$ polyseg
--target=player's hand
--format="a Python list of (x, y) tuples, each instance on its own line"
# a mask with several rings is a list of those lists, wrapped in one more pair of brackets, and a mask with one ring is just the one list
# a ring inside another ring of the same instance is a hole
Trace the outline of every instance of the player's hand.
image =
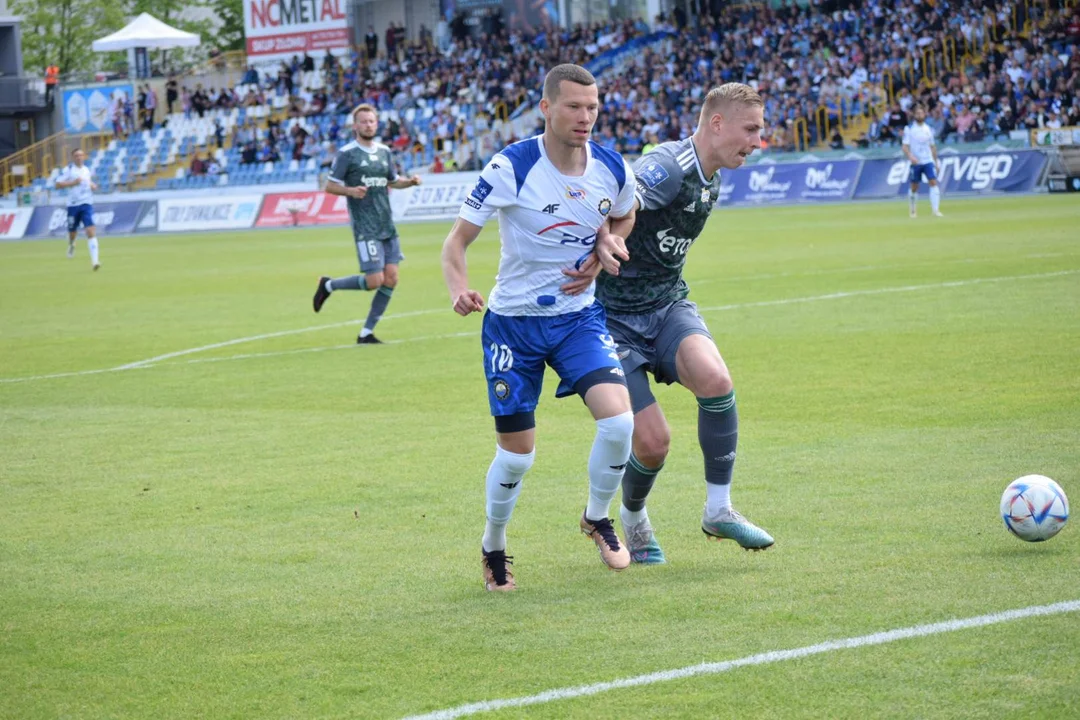
[(357, 199), (362, 199), (367, 195), (368, 188), (364, 186), (359, 186), (352, 188), (352, 196)]
[(95, 192), (98, 190), (98, 186), (96, 182), (91, 182), (90, 184), (91, 190)]
[(619, 275), (620, 259), (627, 262), (630, 258), (625, 243), (625, 238), (602, 230), (598, 234), (595, 249), (595, 253), (603, 270), (614, 276)]
[(415, 175), (410, 178), (411, 186), (419, 186), (421, 183), (421, 179), (419, 175)]
[(462, 316), (466, 316), (471, 313), (481, 311), (484, 306), (484, 300), (481, 294), (474, 290), (466, 290), (460, 294), (454, 299), (453, 308), (455, 312)]
[(559, 287), (564, 294), (574, 296), (580, 294), (589, 288), (602, 269), (598, 258), (595, 253), (590, 253), (578, 268), (562, 270), (563, 274), (573, 279)]

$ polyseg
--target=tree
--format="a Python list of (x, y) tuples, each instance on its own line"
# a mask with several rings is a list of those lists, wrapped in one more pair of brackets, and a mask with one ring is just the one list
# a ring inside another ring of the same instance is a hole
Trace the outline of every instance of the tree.
[(217, 16), (221, 24), (213, 35), (213, 44), (223, 51), (241, 51), (245, 49), (245, 41), (243, 7), (243, 0), (209, 0), (209, 6)]
[(13, 13), (23, 17), (22, 37), (23, 63), (29, 73), (42, 73), (47, 65), (56, 64), (63, 73), (90, 70), (97, 66), (98, 60), (90, 47), (94, 40), (120, 29), (126, 20), (123, 8), (116, 4), (91, 0), (13, 0), (11, 7)]

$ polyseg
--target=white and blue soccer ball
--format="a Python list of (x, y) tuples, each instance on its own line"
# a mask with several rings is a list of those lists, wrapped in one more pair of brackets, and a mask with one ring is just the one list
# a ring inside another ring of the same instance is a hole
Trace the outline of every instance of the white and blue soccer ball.
[(1060, 531), (1066, 523), (1069, 515), (1069, 507), (1068, 500), (1062, 488), (1053, 479), (1040, 475), (1028, 475), (1019, 478), (1010, 483), (1002, 495), (1000, 507), (1001, 515), (1008, 530), (1022, 540), (1030, 542), (1040, 542), (1050, 539)]

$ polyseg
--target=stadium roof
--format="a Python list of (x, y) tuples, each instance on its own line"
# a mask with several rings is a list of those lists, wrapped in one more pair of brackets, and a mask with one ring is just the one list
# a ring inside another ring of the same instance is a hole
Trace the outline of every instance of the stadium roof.
[(105, 52), (123, 50), (139, 47), (165, 49), (180, 47), (193, 47), (201, 43), (199, 35), (179, 30), (168, 25), (147, 13), (142, 13), (124, 28), (92, 43), (92, 49), (97, 52)]

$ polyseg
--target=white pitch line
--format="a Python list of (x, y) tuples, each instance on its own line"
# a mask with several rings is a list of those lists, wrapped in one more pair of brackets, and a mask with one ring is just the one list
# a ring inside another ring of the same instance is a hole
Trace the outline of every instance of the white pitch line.
[(909, 292), (930, 289), (958, 287), (988, 283), (1030, 279), (1039, 279), (1077, 274), (1080, 270), (1066, 270), (1047, 273), (981, 278), (928, 284), (901, 286), (832, 293), (822, 295), (743, 303), (698, 308), (699, 312), (723, 311), (747, 308), (794, 304), (872, 295)]
[(143, 366), (138, 366), (110, 368), (102, 369), (66, 372), (32, 376), (8, 378), (0, 378), (0, 384), (4, 384), (26, 382), (40, 380), (63, 378), (91, 375), (149, 368), (154, 366)]
[[(986, 263), (1000, 261), (1000, 258), (990, 257), (962, 258), (940, 261), (923, 261), (912, 263), (854, 266), (810, 271), (798, 271), (770, 273), (724, 277), (704, 277), (686, 281), (693, 287), (700, 285), (722, 282), (734, 282), (801, 277), (813, 277), (825, 275), (843, 274), (876, 271), (881, 270), (907, 270), (930, 266), (938, 266), (948, 264), (969, 264)], [(1062, 257), (1065, 253), (1039, 253), (1022, 256), (1029, 259), (1041, 259)]]
[[(925, 284), (840, 292), (821, 295), (731, 304), (699, 308), (700, 312), (726, 311), (747, 308), (785, 305), (881, 294), (911, 292), (928, 289), (959, 287), (979, 284), (1030, 279), (1039, 279), (1078, 274), (1080, 270), (1066, 270), (1055, 272), (983, 278)], [(256, 335), (173, 352), (147, 359), (111, 368), (9, 378), (0, 378), (0, 384), (80, 376), (147, 368), (166, 360), (238, 344), (362, 323), (359, 319), (343, 322)], [(337, 349), (339, 345), (321, 348), (305, 349), (275, 353), (255, 353), (205, 360), (210, 361), (238, 359), (304, 352), (316, 352), (328, 349)], [(476, 332), (455, 334), (425, 336), (386, 342), (390, 344), (472, 335)], [(446, 312), (444, 309), (428, 309), (383, 316), (387, 318), (400, 318)]]
[(707, 663), (593, 684), (549, 690), (534, 695), (477, 702), (419, 715), (408, 716), (405, 720), (446, 720), (509, 708), (515, 708), (589, 696), (616, 689), (641, 686), (685, 678), (723, 673), (743, 667), (769, 664), (807, 657), (834, 651), (886, 644), (902, 640), (991, 625), (1031, 617), (1053, 615), (1080, 611), (1080, 600), (1041, 606), (1035, 606), (967, 618), (909, 627), (838, 640), (833, 640), (789, 650), (773, 651), (722, 662)]
[[(193, 359), (178, 363), (161, 363), (165, 366), (174, 365), (209, 363), (256, 358), (265, 358), (336, 350), (353, 349), (357, 347), (356, 343), (281, 351), (276, 351), (257, 353), (251, 353), (222, 357)], [(383, 341), (383, 344), (392, 345), (431, 340), (460, 338), (480, 335), (479, 331), (464, 332), (448, 334), (421, 336), (410, 338)]]
[[(341, 322), (262, 334), (229, 340), (198, 347), (172, 352), (120, 366), (114, 369), (123, 370), (155, 364), (161, 361), (234, 345), (299, 334), (363, 323), (363, 320), (351, 320)], [(382, 319), (393, 319), (445, 312), (448, 309), (429, 309), (384, 315)]]

